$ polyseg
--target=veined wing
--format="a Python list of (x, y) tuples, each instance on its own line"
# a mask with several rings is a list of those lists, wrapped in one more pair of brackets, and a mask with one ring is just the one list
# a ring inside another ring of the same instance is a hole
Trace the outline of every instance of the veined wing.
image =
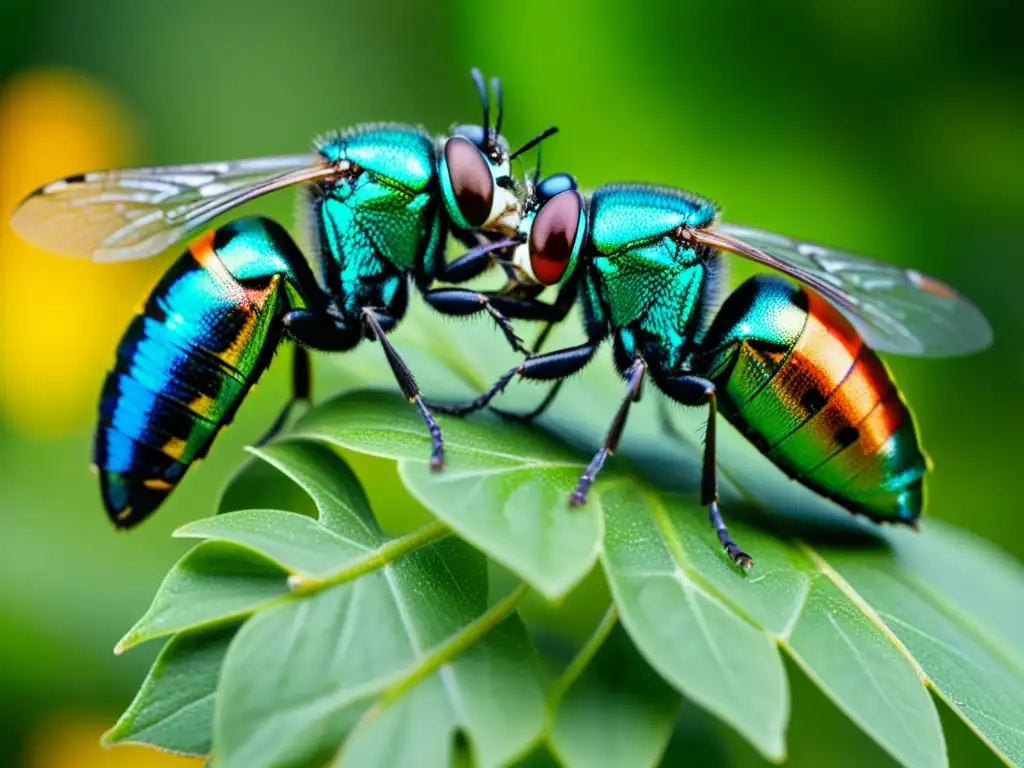
[(348, 162), (329, 164), (319, 155), (305, 154), (183, 165), (120, 169), (85, 173), (47, 184), (30, 195), (14, 212), (10, 223), (23, 238), (42, 248), (65, 255), (99, 261), (115, 261), (145, 258), (159, 253), (233, 207), (284, 187), (339, 176), (348, 170)]
[(948, 356), (964, 354), (982, 349), (991, 343), (992, 331), (986, 319), (972, 303), (941, 281), (914, 270), (880, 262), (870, 258), (790, 238), (771, 232), (719, 221), (708, 229), (687, 229), (684, 235), (716, 248), (734, 253), (773, 268), (806, 284), (826, 297), (852, 321), (870, 346), (879, 350), (911, 355)]

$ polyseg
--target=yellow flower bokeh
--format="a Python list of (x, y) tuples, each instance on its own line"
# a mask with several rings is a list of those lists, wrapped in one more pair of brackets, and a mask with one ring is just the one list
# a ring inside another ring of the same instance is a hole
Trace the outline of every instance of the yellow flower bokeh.
[(111, 749), (103, 749), (98, 742), (106, 727), (100, 720), (93, 717), (74, 714), (66, 714), (41, 723), (29, 743), (25, 762), (26, 768), (198, 768), (205, 762), (201, 759), (183, 757), (166, 753), (145, 746), (118, 746)]
[(9, 216), (20, 201), (34, 189), (54, 179), (84, 171), (127, 164), (132, 161), (134, 141), (130, 123), (112, 95), (82, 74), (59, 70), (33, 70), (19, 75), (0, 86), (0, 418), (21, 431), (38, 435), (59, 435), (79, 429), (92, 420), (103, 375), (112, 362), (116, 342), (158, 268), (151, 264), (100, 265), (49, 254), (26, 243), (11, 230)]

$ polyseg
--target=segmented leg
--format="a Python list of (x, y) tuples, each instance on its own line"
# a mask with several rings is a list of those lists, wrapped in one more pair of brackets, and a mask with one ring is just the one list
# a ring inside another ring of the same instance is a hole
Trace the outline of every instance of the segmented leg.
[(567, 379), (560, 379), (553, 384), (541, 402), (535, 408), (530, 411), (522, 413), (507, 411), (491, 405), (491, 410), (507, 421), (512, 421), (527, 424), (531, 423), (545, 413), (548, 408), (553, 404), (566, 380)]
[(294, 345), (292, 373), (292, 395), (269, 429), (255, 444), (258, 447), (271, 441), (282, 430), (295, 406), (300, 403), (311, 404), (311, 363), (308, 349), (298, 344)]
[(323, 351), (339, 352), (353, 349), (362, 340), (362, 333), (358, 324), (348, 326), (332, 316), (307, 310), (294, 310), (284, 314), (283, 323), (288, 335), (300, 345)]
[(580, 506), (585, 503), (589, 490), (609, 455), (616, 451), (626, 422), (630, 406), (638, 399), (642, 382), (646, 371), (646, 364), (638, 357), (627, 372), (627, 390), (601, 447), (591, 461), (570, 497), (570, 505)]
[(440, 469), (444, 462), (444, 449), (442, 432), (423, 398), (416, 381), (411, 371), (402, 359), (386, 335), (382, 321), (393, 322), (391, 318), (379, 314), (371, 308), (363, 308), (364, 320), (371, 331), (375, 339), (380, 342), (401, 391), (410, 401), (416, 405), (424, 420), (431, 436), (432, 446), (430, 465), (432, 469)]
[[(514, 294), (502, 291), (476, 291), (465, 289), (434, 289), (423, 292), (424, 299), (435, 309), (444, 314), (456, 316), (470, 315), (485, 311), (490, 314), (515, 350), (527, 354), (526, 350), (510, 323), (509, 318), (528, 320), (546, 321), (546, 326), (533, 349), (535, 354), (554, 324), (564, 319), (571, 307), (575, 291), (573, 285), (561, 291), (553, 304), (546, 303), (532, 296)], [(447, 266), (438, 279), (447, 282), (462, 282), (478, 275), (490, 264), (490, 252), (497, 249), (502, 243), (513, 244), (513, 241), (500, 241), (474, 249)]]
[(449, 316), (464, 316), (487, 312), (494, 320), (513, 349), (527, 355), (529, 351), (523, 346), (522, 339), (517, 336), (513, 327), (509, 321), (494, 305), (488, 294), (466, 289), (447, 288), (423, 291), (422, 295), (426, 302), (436, 310)]
[(465, 254), (444, 266), (435, 278), (442, 282), (457, 284), (465, 282), (478, 276), (491, 267), (495, 260), (495, 252), (518, 245), (519, 240), (502, 240), (493, 242), (489, 241), (481, 243), (475, 240), (473, 235), (466, 233), (469, 237), (460, 240), (471, 248)]
[[(526, 308), (521, 315), (505, 309), (506, 315), (520, 319), (545, 320), (544, 325), (531, 347), (531, 355), (538, 355), (557, 324), (565, 319), (575, 300), (577, 293), (576, 284), (566, 283), (559, 291), (554, 303), (549, 305), (534, 299), (529, 300), (535, 307), (536, 316), (528, 317)], [(540, 403), (533, 409), (524, 413), (511, 412), (491, 406), (492, 410), (504, 419), (524, 423), (530, 423), (540, 417), (554, 402), (564, 384), (565, 378), (555, 382)]]
[(743, 568), (748, 569), (753, 565), (753, 559), (735, 543), (729, 534), (718, 507), (719, 500), (716, 463), (717, 404), (715, 385), (710, 380), (695, 376), (682, 376), (658, 382), (659, 386), (666, 395), (683, 405), (696, 406), (708, 405), (709, 411), (703, 456), (702, 471), (701, 503), (708, 507), (709, 521), (715, 530), (722, 545), (731, 559)]
[(463, 404), (450, 405), (430, 403), (431, 408), (440, 413), (462, 416), (486, 407), (494, 397), (501, 393), (516, 375), (533, 380), (550, 380), (563, 379), (581, 370), (593, 357), (598, 347), (598, 343), (587, 343), (577, 346), (564, 349), (527, 359), (504, 374), (486, 391), (474, 400)]

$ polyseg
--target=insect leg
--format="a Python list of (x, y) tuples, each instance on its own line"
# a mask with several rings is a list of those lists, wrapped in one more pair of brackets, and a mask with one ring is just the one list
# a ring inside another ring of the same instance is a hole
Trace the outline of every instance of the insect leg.
[(579, 371), (589, 363), (598, 348), (599, 342), (589, 342), (584, 344), (529, 358), (507, 372), (486, 391), (474, 400), (463, 404), (446, 405), (431, 402), (430, 407), (441, 413), (460, 416), (475, 412), (487, 406), (493, 398), (502, 392), (516, 375), (527, 379), (538, 380), (556, 380), (563, 379)]
[(482, 242), (474, 240), (461, 240), (471, 248), (460, 257), (442, 267), (434, 279), (449, 283), (463, 283), (480, 275), (495, 263), (494, 252), (515, 245), (517, 241), (508, 240), (493, 242), (488, 241)]
[(529, 354), (508, 318), (531, 320), (546, 320), (549, 326), (565, 317), (557, 307), (534, 299), (510, 296), (497, 292), (480, 292), (467, 289), (451, 288), (424, 291), (422, 295), (429, 305), (443, 314), (455, 316), (469, 315), (484, 311), (491, 315), (515, 351)]
[(484, 240), (477, 231), (463, 229), (457, 226), (452, 222), (450, 229), (450, 234), (454, 239), (471, 249), (474, 249), (483, 244)]
[[(547, 316), (534, 318), (517, 315), (505, 309), (506, 316), (524, 319), (543, 319), (545, 322), (531, 349), (531, 354), (535, 355), (540, 352), (557, 323), (562, 322), (568, 314), (577, 297), (578, 287), (575, 281), (571, 280), (560, 288), (554, 303), (549, 305), (534, 299), (534, 304), (545, 309)], [(559, 379), (551, 387), (540, 403), (533, 409), (522, 414), (491, 407), (503, 419), (525, 423), (530, 423), (541, 416), (554, 403), (566, 379)]]
[(365, 322), (381, 345), (401, 391), (419, 410), (431, 435), (432, 449), (430, 463), (431, 469), (439, 469), (443, 466), (444, 458), (443, 436), (440, 428), (426, 404), (412, 373), (389, 340), (382, 325), (382, 321), (390, 321), (391, 319), (381, 315), (370, 308), (363, 308), (363, 314)]
[(361, 341), (361, 331), (357, 325), (346, 326), (335, 318), (325, 313), (300, 309), (290, 311), (283, 316), (283, 324), (289, 335), (299, 345), (319, 350), (335, 352), (350, 350)]
[(485, 311), (492, 317), (514, 350), (528, 355), (528, 351), (522, 344), (522, 340), (517, 336), (513, 327), (506, 317), (494, 305), (486, 293), (458, 288), (444, 288), (424, 291), (422, 295), (426, 302), (443, 314), (454, 316), (470, 315)]
[(626, 422), (630, 406), (637, 400), (646, 370), (646, 366), (642, 359), (637, 358), (627, 372), (627, 392), (622, 401), (599, 451), (595, 454), (570, 497), (570, 505), (580, 506), (585, 503), (589, 490), (609, 455), (616, 451)]
[(666, 395), (683, 405), (696, 406), (708, 405), (709, 411), (703, 456), (702, 473), (701, 504), (708, 506), (709, 520), (715, 530), (722, 545), (732, 560), (742, 567), (749, 569), (753, 563), (752, 558), (735, 543), (729, 534), (718, 507), (719, 500), (716, 465), (716, 444), (717, 402), (715, 385), (710, 380), (695, 376), (682, 376), (658, 381), (659, 386)]
[(541, 416), (553, 404), (566, 380), (567, 379), (558, 379), (551, 387), (540, 403), (534, 408), (528, 412), (520, 413), (508, 411), (491, 406), (492, 410), (505, 420), (529, 424)]
[(300, 403), (311, 404), (311, 362), (308, 350), (300, 344), (295, 344), (293, 353), (292, 376), (292, 395), (274, 422), (264, 435), (254, 444), (259, 447), (269, 442), (280, 433), (295, 406)]
[[(502, 330), (514, 350), (527, 353), (507, 318), (547, 321), (548, 325), (542, 333), (542, 340), (546, 337), (551, 325), (564, 319), (572, 305), (575, 294), (575, 286), (564, 286), (554, 304), (544, 303), (534, 296), (508, 291), (478, 291), (454, 288), (425, 290), (422, 295), (432, 307), (443, 314), (456, 316), (469, 315), (484, 311), (488, 312)], [(506, 241), (499, 241), (471, 250), (455, 261), (447, 265), (437, 279), (447, 282), (460, 283), (476, 277), (492, 264), (491, 252)], [(513, 290), (519, 287), (512, 284)]]
[(578, 292), (578, 281), (572, 280), (562, 286), (552, 303), (544, 302), (532, 295), (519, 295), (507, 291), (496, 291), (484, 292), (494, 305), (498, 309), (509, 318), (518, 319), (544, 321), (545, 325), (535, 341), (532, 348), (534, 354), (539, 352), (555, 324), (564, 320), (575, 302)]

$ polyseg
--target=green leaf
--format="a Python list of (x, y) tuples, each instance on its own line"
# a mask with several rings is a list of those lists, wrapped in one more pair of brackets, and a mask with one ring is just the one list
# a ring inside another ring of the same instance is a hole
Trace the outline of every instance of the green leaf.
[[(568, 768), (610, 767), (638, 768), (657, 765), (667, 745), (680, 708), (680, 696), (658, 676), (637, 652), (627, 634), (616, 624), (613, 612), (598, 629), (592, 641), (601, 646), (592, 650), (585, 646), (583, 653), (594, 653), (592, 659), (578, 656), (562, 678), (556, 684), (556, 709), (549, 737), (551, 748)], [(581, 670), (577, 664), (587, 664)]]
[(893, 756), (908, 765), (943, 766), (947, 761), (938, 716), (911, 665), (874, 623), (829, 580), (817, 578), (810, 583), (805, 602), (785, 640), (791, 655), (832, 699), (856, 722)]
[(136, 697), (117, 723), (103, 738), (104, 744), (137, 743), (148, 744), (164, 750), (189, 755), (204, 756), (210, 753), (215, 694), (222, 664), (230, 642), (237, 631), (237, 625), (232, 625), (181, 633), (170, 639), (160, 653)]
[(116, 652), (157, 637), (222, 620), (246, 616), (289, 595), (289, 578), (293, 587), (301, 580), (312, 581), (342, 573), (358, 559), (369, 569), (381, 555), (377, 547), (383, 542), (361, 487), (344, 461), (328, 448), (310, 443), (283, 443), (252, 451), (295, 482), (282, 484), (300, 486), (318, 507), (319, 522), (300, 514), (275, 510), (240, 510), (193, 522), (177, 530), (176, 536), (209, 539), (186, 554), (166, 577), (147, 612), (118, 644)]
[(592, 506), (567, 514), (566, 502), (569, 489), (585, 465), (577, 453), (531, 430), (487, 419), (489, 429), (481, 430), (477, 424), (454, 419), (444, 420), (446, 463), (443, 473), (432, 472), (424, 462), (429, 455), (429, 438), (417, 413), (396, 396), (360, 392), (334, 399), (311, 413), (297, 425), (294, 435), (401, 460), (400, 473), (410, 492), (426, 504), (437, 517), (456, 529), (463, 538), (486, 551), (490, 556), (524, 576), (534, 588), (552, 600), (561, 597), (583, 578), (596, 561), (601, 533), (600, 515)]
[(739, 729), (768, 759), (781, 760), (785, 753), (783, 733), (788, 716), (788, 692), (781, 659), (769, 633), (745, 620), (693, 576), (667, 510), (656, 496), (617, 485), (600, 493), (606, 521), (605, 568), (623, 622), (648, 660), (662, 675), (686, 695)]
[(119, 642), (114, 651), (118, 653), (145, 641), (226, 620), (242, 618), (288, 595), (287, 573), (276, 564), (258, 553), (228, 543), (212, 541), (203, 543), (186, 553), (166, 576), (147, 612)]
[[(782, 514), (761, 519), (777, 528), (773, 533), (736, 521), (733, 534), (758, 559), (753, 573), (743, 574), (723, 555), (688, 482), (686, 495), (657, 489), (663, 482), (679, 488), (679, 482), (649, 463), (653, 418), (637, 413), (641, 429), (648, 428), (643, 445), (623, 453), (643, 457), (649, 480), (641, 478), (621, 460), (611, 462), (584, 510), (569, 509), (564, 502), (585, 459), (552, 434), (510, 426), (488, 417), (442, 422), (452, 461), (442, 474), (426, 470), (427, 440), (415, 412), (387, 394), (360, 392), (341, 396), (310, 414), (297, 428), (300, 435), (400, 460), (400, 474), (413, 494), (457, 532), (550, 597), (562, 596), (598, 557), (613, 588), (624, 625), (647, 661), (678, 689), (737, 728), (767, 757), (781, 759), (789, 701), (778, 646), (791, 654), (842, 710), (902, 764), (940, 767), (947, 762), (940, 724), (926, 685), (937, 688), (949, 702), (978, 701), (979, 709), (956, 709), (1006, 759), (1017, 759), (1021, 749), (1019, 709), (1006, 703), (1011, 692), (1024, 701), (1024, 686), (1011, 619), (996, 620), (989, 631), (981, 619), (996, 616), (993, 610), (971, 604), (962, 588), (945, 598), (943, 622), (967, 621), (986, 641), (969, 646), (983, 668), (999, 670), (1005, 690), (979, 696), (966, 690), (968, 682), (940, 679), (852, 582), (839, 584), (841, 570), (830, 562), (844, 553), (855, 563), (877, 558), (906, 574), (919, 587), (943, 593), (949, 578), (935, 564), (959, 559), (976, 589), (996, 573), (996, 567), (979, 563), (988, 547), (957, 547), (946, 534), (886, 532), (851, 521), (807, 493), (794, 504), (792, 492), (766, 483), (765, 501)], [(998, 595), (1005, 601), (1024, 600), (1014, 564), (1002, 562)], [(691, 449), (662, 443), (664, 451), (688, 471), (698, 462)], [(567, 555), (556, 565), (540, 554), (556, 539)], [(591, 411), (602, 401), (611, 414), (615, 398), (591, 393)], [(727, 516), (738, 504), (739, 492), (733, 489), (723, 504)], [(724, 454), (746, 456), (728, 434)], [(572, 532), (582, 512), (588, 526)], [(785, 514), (794, 509), (804, 510), (790, 521)]]
[[(443, 421), (449, 461), (443, 473), (432, 473), (424, 467), (430, 444), (415, 412), (391, 396), (366, 391), (338, 397), (308, 415), (296, 428), (296, 435), (402, 460), (400, 472), (410, 491), (463, 537), (509, 567), (548, 597), (559, 597), (582, 578), (609, 541), (628, 535), (610, 529), (604, 493), (595, 493), (583, 511), (568, 508), (568, 493), (585, 464), (568, 448), (534, 430), (519, 428), (491, 419)], [(723, 606), (715, 596), (691, 583), (653, 584), (646, 574), (640, 583), (617, 582), (611, 564), (605, 563), (625, 624), (652, 665), (682, 691), (732, 723), (766, 754), (776, 759), (783, 755), (783, 731), (788, 709), (782, 663), (770, 637)], [(649, 508), (631, 504), (618, 522), (626, 526), (651, 520)], [(622, 484), (624, 498), (635, 502), (636, 491)], [(732, 674), (732, 661), (738, 671), (750, 669), (750, 679)], [(617, 488), (610, 471), (602, 487)], [(679, 643), (679, 637), (698, 639), (695, 644)]]
[[(789, 647), (794, 656), (834, 701), (896, 758), (909, 765), (946, 765), (946, 756), (938, 721), (929, 697), (919, 690), (915, 678), (934, 690), (1004, 761), (1024, 761), (1024, 708), (1015, 702), (1024, 702), (1024, 665), (1004, 639), (1013, 620), (984, 621), (995, 613), (992, 599), (983, 587), (997, 571), (986, 559), (993, 553), (969, 537), (931, 520), (924, 534), (859, 526), (839, 537), (805, 530), (803, 541), (776, 536), (749, 545), (761, 554), (781, 545), (786, 558), (802, 553), (810, 575), (818, 590), (828, 588), (828, 600), (814, 600), (814, 590), (793, 612), (782, 611), (768, 621), (793, 628), (816, 610), (845, 631), (832, 633), (851, 648), (825, 651), (827, 638), (816, 632), (809, 643), (794, 632)], [(1024, 596), (1024, 581), (1003, 557), (992, 593), (1011, 604)], [(971, 607), (961, 586), (945, 593), (951, 574), (962, 574), (977, 590)], [(764, 605), (746, 590), (733, 589), (730, 596), (748, 610), (757, 611)], [(765, 576), (776, 580), (784, 572), (769, 567)], [(820, 658), (818, 666), (808, 666), (812, 649)], [(849, 665), (828, 665), (846, 655)], [(745, 541), (753, 539), (753, 532), (740, 528)], [(782, 505), (792, 498), (781, 493)]]
[[(926, 532), (884, 531), (860, 522), (788, 480), (727, 426), (718, 448), (726, 515), (747, 495), (777, 515), (764, 520), (775, 529), (771, 534), (740, 524), (732, 526), (737, 539), (758, 558), (754, 574), (740, 574), (725, 557), (703, 521), (704, 513), (694, 502), (700, 457), (698, 433), (707, 415), (689, 408), (683, 446), (668, 440), (648, 403), (633, 407), (621, 452), (636, 461), (632, 472), (613, 459), (597, 485), (589, 506), (600, 509), (604, 529), (601, 556), (609, 582), (616, 588), (612, 562), (642, 572), (670, 552), (675, 582), (700, 586), (716, 607), (763, 630), (796, 659), (837, 705), (903, 764), (945, 766), (947, 759), (938, 717), (925, 686), (932, 687), (1003, 759), (1024, 762), (1024, 677), (1024, 616), (1005, 607), (1024, 603), (1024, 568), (992, 546), (942, 525), (926, 520)], [(599, 361), (562, 396), (556, 418), (547, 420), (578, 444), (581, 430), (591, 447), (606, 428), (622, 394), (608, 361)], [(429, 508), (439, 515), (444, 500), (437, 477), (408, 472), (410, 461), (423, 461), (411, 452), (403, 457), (402, 476)], [(617, 591), (624, 624), (653, 665), (685, 690), (653, 656), (659, 627), (640, 628), (622, 603), (629, 593)], [(457, 368), (489, 381), (505, 366), (486, 359), (494, 345), (478, 343)], [(478, 419), (475, 432), (460, 430), (459, 443), (509, 445), (489, 419)], [(634, 574), (637, 597), (658, 596), (665, 576), (655, 567), (648, 576)], [(744, 706), (722, 701), (713, 709), (732, 723), (740, 722)], [(649, 536), (651, 514), (635, 514), (646, 498), (653, 512), (663, 509), (655, 537)], [(608, 498), (613, 494), (628, 499), (613, 531)], [(501, 544), (502, 550), (528, 544), (509, 526)], [(663, 662), (692, 672), (677, 645)], [(524, 578), (533, 583), (542, 575), (505, 559)], [(952, 671), (966, 668), (985, 684), (977, 686)], [(472, 540), (497, 558), (497, 549), (482, 535)], [(464, 522), (451, 518), (452, 528), (462, 535)], [(763, 738), (758, 748), (770, 755), (769, 741)], [(685, 489), (684, 497), (665, 491)]]
[[(486, 764), (500, 765), (528, 750), (539, 738), (545, 714), (536, 656), (514, 608), (525, 587), (489, 608), (486, 562), (481, 554), (454, 538), (438, 541), (448, 530), (437, 521), (399, 539), (385, 539), (372, 516), (360, 486), (340, 456), (320, 445), (294, 441), (262, 448), (257, 455), (280, 469), (315, 501), (319, 519), (280, 510), (237, 510), (185, 526), (178, 535), (204, 539), (170, 573), (146, 616), (125, 640), (125, 645), (162, 634), (249, 616), (224, 652), (212, 723), (214, 759), (219, 766), (293, 765), (346, 757), (349, 745), (356, 755), (382, 754), (389, 750), (410, 753), (427, 743), (436, 754), (448, 754), (457, 734), (465, 734), (472, 751)], [(136, 708), (158, 714), (175, 704), (176, 678), (187, 687), (188, 657), (178, 650), (193, 634), (177, 634), (161, 657), (179, 662), (169, 673), (153, 668), (160, 685), (147, 687), (122, 723), (141, 722)], [(412, 733), (406, 723), (410, 694), (415, 702), (428, 698), (426, 733)], [(206, 720), (193, 723), (208, 752), (211, 712), (196, 706)], [(398, 717), (404, 741), (390, 732)], [(510, 702), (516, 707), (514, 717), (504, 709)]]
[(367, 547), (377, 543), (380, 537), (379, 530), (362, 487), (346, 462), (324, 446), (306, 442), (281, 442), (259, 448), (251, 448), (250, 451), (275, 467), (301, 487), (314, 502), (319, 512), (319, 520), (325, 527), (344, 538)]
[(927, 677), (931, 685), (956, 712), (999, 753), (1015, 764), (1024, 764), (1024, 677), (1020, 668), (984, 638), (975, 625), (919, 584), (914, 576), (884, 557), (850, 558), (848, 553), (834, 553), (832, 561), (841, 578), (869, 604), (880, 620), (900, 641)]
[(1024, 662), (1024, 611), (1006, 610), (1024, 591), (1024, 566), (993, 545), (965, 531), (955, 529), (938, 521), (929, 520), (925, 522), (927, 536), (919, 536), (909, 530), (893, 530), (887, 537), (897, 561), (915, 575), (920, 585), (947, 599), (971, 619), (970, 623), (982, 629), (988, 640), (1004, 647), (1008, 655)]
[(357, 730), (346, 744), (336, 764), (340, 766), (394, 765), (449, 765), (453, 756), (453, 742), (465, 741), (474, 766), (502, 766), (529, 747), (537, 738), (543, 725), (543, 704), (537, 672), (532, 666), (534, 654), (524, 628), (515, 616), (491, 630), (484, 640), (470, 647), (439, 672), (423, 680), (375, 719)]
[(195, 521), (178, 529), (174, 536), (228, 542), (260, 554), (277, 565), (289, 574), (310, 579), (323, 577), (371, 551), (377, 542), (370, 533), (360, 539), (347, 538), (316, 521), (303, 515), (275, 510), (242, 510)]
[(701, 516), (684, 513), (677, 499), (671, 513), (660, 517), (666, 540), (677, 542), (676, 566), (701, 582), (714, 585), (719, 596), (750, 618), (788, 651), (834, 702), (893, 755), (908, 765), (945, 765), (945, 752), (937, 713), (913, 665), (865, 610), (831, 582), (826, 563), (809, 546), (756, 530), (738, 523), (733, 526), (736, 537), (757, 554), (757, 567), (751, 575), (738, 571), (722, 554)]
[[(328, 758), (362, 720), (340, 758), (347, 763), (349, 748), (355, 755), (412, 754), (413, 749), (439, 755), (447, 754), (455, 731), (465, 731), (483, 765), (500, 765), (528, 748), (543, 725), (543, 702), (523, 626), (511, 616), (463, 654), (450, 660), (456, 641), (486, 608), (486, 578), (483, 557), (453, 538), (426, 547), (353, 582), (331, 588), (260, 614), (243, 627), (225, 662), (215, 728), (215, 755), (222, 766), (275, 766), (315, 764)], [(367, 716), (382, 706), (374, 703), (410, 684), (418, 706), (403, 702), (397, 711), (385, 708), (378, 717)], [(436, 663), (440, 666), (419, 683), (417, 674)], [(411, 706), (417, 717), (404, 717)]]
[(315, 504), (306, 492), (294, 482), (284, 482), (281, 471), (266, 460), (254, 454), (249, 448), (250, 454), (232, 475), (221, 493), (216, 508), (217, 514), (250, 509), (270, 509), (285, 510), (303, 514), (309, 517), (318, 517), (319, 512)]
[[(635, 662), (730, 725), (770, 760), (783, 758), (790, 695), (780, 651), (786, 653), (844, 714), (904, 766), (945, 766), (949, 759), (930, 687), (1003, 760), (1024, 763), (1024, 618), (1006, 607), (1024, 604), (1024, 570), (991, 546), (931, 521), (921, 535), (864, 525), (786, 479), (727, 427), (719, 441), (724, 510), (736, 539), (757, 558), (753, 572), (741, 572), (724, 556), (697, 498), (701, 412), (686, 417), (683, 444), (665, 438), (648, 398), (634, 406), (620, 455), (609, 462), (584, 509), (569, 509), (566, 498), (591, 453), (570, 446), (595, 446), (622, 396), (607, 356), (568, 388), (548, 430), (509, 425), (485, 414), (469, 420), (440, 419), (449, 453), (444, 472), (428, 471), (429, 439), (418, 413), (395, 395), (367, 391), (344, 394), (311, 411), (286, 440), (260, 451), (315, 498), (317, 521), (265, 510), (280, 494), (252, 496), (238, 486), (257, 469), (249, 467), (223, 499), (223, 509), (256, 508), (185, 529), (235, 557), (247, 556), (289, 578), (294, 591), (260, 609), (238, 634), (227, 656), (216, 718), (217, 765), (291, 765), (316, 760), (341, 764), (441, 762), (496, 764), (517, 759), (546, 741), (568, 763), (616, 762), (618, 726), (594, 730), (593, 698), (613, 689), (628, 700), (645, 673), (619, 678), (604, 658), (616, 646), (592, 641), (556, 686), (554, 715), (545, 734), (534, 656), (522, 625), (502, 601), (488, 610), (483, 560), (455, 537), (435, 542), (450, 529), (557, 603), (597, 564), (608, 582)], [(380, 534), (359, 487), (337, 454), (309, 439), (397, 460), (402, 483), (440, 520), (412, 535), (388, 541)], [(632, 757), (651, 763), (661, 750), (669, 697), (649, 694), (649, 709), (629, 705), (618, 712)], [(461, 380), (479, 383), (495, 378), (451, 348), (442, 355)], [(426, 348), (438, 340), (427, 322), (416, 328)], [(473, 347), (481, 360), (501, 346), (484, 340)], [(429, 374), (420, 378), (429, 392), (452, 391), (451, 383), (436, 387)], [(542, 761), (550, 757), (541, 747), (530, 754)]]

